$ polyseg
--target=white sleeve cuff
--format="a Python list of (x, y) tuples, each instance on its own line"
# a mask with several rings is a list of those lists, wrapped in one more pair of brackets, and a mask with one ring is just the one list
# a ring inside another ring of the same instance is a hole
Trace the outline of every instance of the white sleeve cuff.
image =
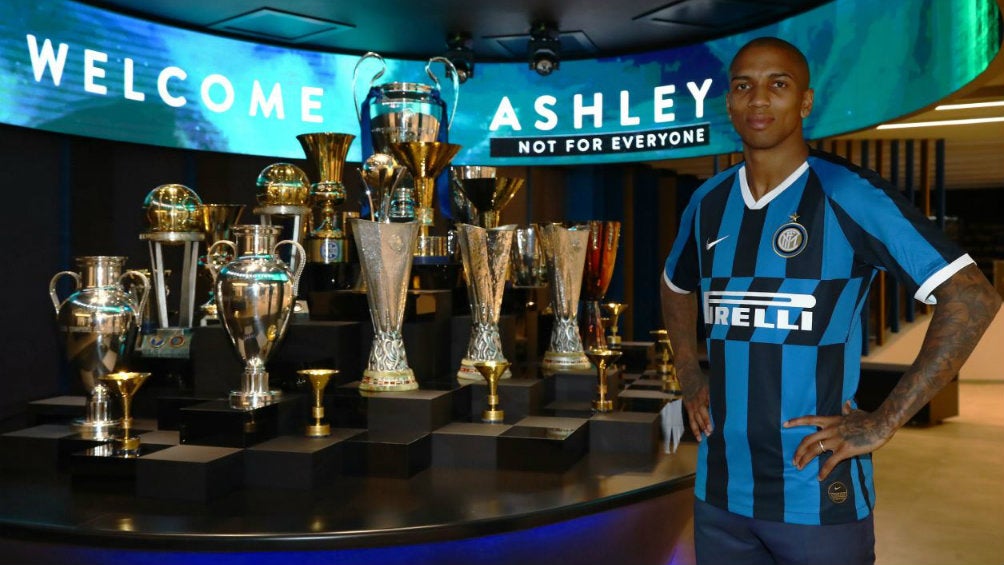
[(952, 276), (963, 268), (976, 262), (967, 254), (965, 254), (936, 272), (925, 281), (918, 289), (914, 296), (917, 300), (927, 304), (937, 304), (933, 291)]
[(666, 286), (672, 291), (678, 294), (691, 294), (692, 291), (685, 290), (678, 287), (671, 281), (664, 271), (663, 274), (663, 281)]

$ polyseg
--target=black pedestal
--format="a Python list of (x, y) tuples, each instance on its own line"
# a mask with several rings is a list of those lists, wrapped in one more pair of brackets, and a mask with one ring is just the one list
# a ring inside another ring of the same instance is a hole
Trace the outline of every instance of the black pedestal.
[(70, 454), (102, 445), (105, 441), (99, 441), (84, 439), (67, 424), (43, 424), (0, 435), (0, 468), (30, 472), (53, 473), (66, 468)]
[(295, 433), (308, 409), (303, 395), (290, 394), (282, 396), (278, 401), (262, 407), (253, 409), (240, 409), (231, 407), (228, 400), (215, 400), (181, 408), (179, 416), (180, 443), (197, 445), (226, 447), (248, 447), (273, 438), (283, 433)]
[[(597, 398), (598, 378), (595, 369), (580, 371), (570, 371), (558, 372), (553, 375), (555, 388), (554, 401), (591, 401)], [(610, 368), (607, 372), (607, 399), (615, 399), (621, 387), (621, 371), (617, 368)]]
[(658, 413), (630, 412), (597, 413), (589, 421), (589, 452), (594, 453), (602, 453), (606, 452), (623, 453), (648, 454), (654, 456), (658, 445), (660, 417)]
[(379, 477), (407, 478), (429, 467), (431, 460), (431, 435), (425, 432), (403, 431), (387, 431), (377, 432), (369, 431), (350, 438), (344, 442), (345, 463), (344, 470), (345, 474)]
[(498, 468), (514, 470), (546, 472), (564, 472), (578, 461), (587, 451), (589, 444), (588, 420), (576, 418), (542, 417), (527, 417), (498, 436)]
[(620, 347), (622, 354), (618, 360), (618, 364), (623, 365), (625, 372), (636, 373), (640, 373), (646, 370), (653, 362), (655, 353), (654, 342), (648, 341), (623, 341)]
[(432, 433), (432, 466), (436, 467), (481, 469), (494, 470), (498, 462), (498, 436), (509, 430), (511, 426), (499, 424), (469, 423), (455, 422), (438, 429)]
[(113, 442), (72, 453), (69, 457), (69, 469), (75, 485), (99, 489), (122, 494), (129, 494), (134, 492), (138, 463), (141, 458), (167, 448), (160, 446), (141, 444), (135, 454), (124, 456), (117, 453)]
[(87, 398), (83, 396), (58, 396), (29, 402), (27, 408), (28, 425), (35, 425), (65, 423), (75, 419), (81, 418), (85, 416)]
[(188, 445), (179, 445), (161, 450), (139, 458), (136, 463), (136, 495), (145, 497), (197, 501), (206, 501), (229, 493), (241, 487), (243, 475), (242, 470), (242, 449)]
[(244, 481), (247, 486), (253, 486), (275, 488), (309, 489), (319, 485), (331, 476), (342, 472), (344, 460), (344, 441), (363, 432), (364, 430), (332, 428), (330, 436), (319, 438), (309, 438), (301, 436), (281, 436), (249, 448), (244, 451)]
[[(500, 399), (500, 408), (505, 412), (504, 419), (505, 423), (513, 424), (530, 415), (539, 414), (544, 404), (545, 394), (545, 383), (540, 379), (512, 378), (499, 381), (498, 392)], [(471, 398), (470, 407), (470, 419), (475, 422), (480, 422), (482, 413), (487, 407), (488, 386), (486, 382), (475, 382), (468, 386)]]

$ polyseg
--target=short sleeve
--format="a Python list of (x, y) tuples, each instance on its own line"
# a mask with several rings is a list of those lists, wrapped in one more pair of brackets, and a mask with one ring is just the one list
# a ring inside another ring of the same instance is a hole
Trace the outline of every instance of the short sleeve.
[(695, 219), (698, 206), (698, 199), (692, 199), (681, 217), (680, 227), (670, 252), (666, 260), (663, 275), (663, 282), (674, 292), (684, 294), (696, 291), (700, 283), (700, 272), (698, 260)]

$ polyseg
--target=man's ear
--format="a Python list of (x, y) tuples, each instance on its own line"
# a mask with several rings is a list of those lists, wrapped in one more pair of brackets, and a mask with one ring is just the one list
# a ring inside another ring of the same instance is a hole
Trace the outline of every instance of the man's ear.
[(811, 112), (813, 107), (814, 95), (814, 91), (811, 89), (807, 89), (803, 94), (803, 96), (800, 110), (800, 114), (803, 119), (809, 116)]

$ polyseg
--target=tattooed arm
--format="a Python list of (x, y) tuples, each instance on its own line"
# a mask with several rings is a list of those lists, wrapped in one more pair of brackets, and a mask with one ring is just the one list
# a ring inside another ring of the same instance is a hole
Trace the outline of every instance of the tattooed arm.
[(872, 413), (854, 410), (845, 404), (842, 416), (806, 416), (785, 422), (785, 427), (810, 425), (820, 427), (818, 431), (804, 438), (795, 454), (794, 464), (800, 469), (821, 453), (820, 443), (833, 454), (819, 470), (819, 479), (824, 479), (839, 462), (857, 455), (874, 451), (883, 445), (922, 407), (956, 376), (1000, 308), (1000, 297), (975, 265), (968, 265), (939, 286), (934, 292), (937, 304), (918, 356), (883, 403)]
[(707, 377), (699, 366), (696, 340), (697, 306), (695, 293), (681, 294), (673, 291), (662, 281), (660, 289), (663, 319), (671, 343), (674, 349), (676, 371), (682, 387), (691, 430), (698, 441), (712, 433), (713, 428), (709, 412), (709, 398)]

